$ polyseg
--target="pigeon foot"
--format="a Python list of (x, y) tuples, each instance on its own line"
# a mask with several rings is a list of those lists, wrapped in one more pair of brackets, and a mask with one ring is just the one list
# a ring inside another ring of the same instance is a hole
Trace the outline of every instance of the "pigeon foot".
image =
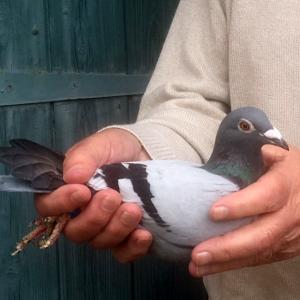
[(29, 243), (33, 241), (38, 240), (37, 244), (40, 249), (45, 249), (51, 246), (56, 242), (64, 228), (70, 217), (67, 213), (59, 216), (43, 217), (39, 218), (33, 222), (34, 229), (22, 238), (20, 242), (17, 243), (15, 250), (11, 255), (14, 256), (21, 252), (26, 248)]

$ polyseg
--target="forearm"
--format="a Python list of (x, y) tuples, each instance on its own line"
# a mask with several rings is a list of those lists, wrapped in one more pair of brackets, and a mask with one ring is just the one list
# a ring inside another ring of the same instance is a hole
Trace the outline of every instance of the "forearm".
[(206, 161), (212, 148), (216, 131), (220, 121), (229, 109), (228, 73), (227, 52), (226, 14), (221, 5), (221, 1), (195, 1), (182, 1), (180, 4), (150, 83), (142, 100), (137, 123), (132, 125), (121, 126), (135, 134), (148, 152), (154, 159), (176, 158), (197, 161)]

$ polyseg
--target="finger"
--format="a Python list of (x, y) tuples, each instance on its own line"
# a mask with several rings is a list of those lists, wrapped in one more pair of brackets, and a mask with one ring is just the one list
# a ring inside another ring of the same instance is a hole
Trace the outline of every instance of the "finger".
[(198, 266), (191, 261), (189, 264), (189, 271), (192, 276), (197, 277), (201, 277), (206, 276), (211, 274), (220, 273), (226, 271), (237, 269), (242, 269), (240, 268), (246, 267), (253, 266), (254, 262), (253, 258), (248, 258), (250, 259), (247, 259), (232, 261), (228, 263), (214, 264), (210, 265)]
[(201, 266), (209, 264), (222, 263), (233, 261), (237, 259), (245, 259), (253, 256), (257, 256), (265, 252), (270, 252), (274, 251), (274, 248), (284, 235), (287, 229), (285, 225), (285, 221), (286, 217), (282, 211), (281, 211), (276, 214), (265, 215), (252, 223), (222, 236), (208, 240), (196, 246), (192, 252), (192, 260), (196, 265)]
[(276, 211), (283, 207), (288, 197), (289, 190), (287, 187), (287, 179), (283, 172), (280, 171), (276, 168), (269, 171), (256, 182), (238, 192), (229, 195), (222, 198), (214, 204), (210, 211), (211, 218), (216, 221), (238, 219), (251, 216), (256, 216), (265, 213)]
[(105, 137), (97, 138), (97, 134), (91, 136), (76, 144), (66, 153), (66, 157), (64, 161), (64, 180), (68, 183), (83, 183), (87, 182), (89, 178), (93, 175), (97, 167), (101, 165), (108, 160), (107, 156), (109, 152), (107, 148), (108, 144), (105, 139)]
[(262, 148), (262, 154), (264, 161), (267, 166), (270, 166), (277, 162), (281, 162), (282, 161), (286, 158), (289, 153), (290, 152), (280, 147), (269, 145), (264, 145)]
[(53, 216), (71, 212), (87, 204), (90, 200), (91, 196), (91, 192), (86, 186), (78, 184), (69, 184), (61, 187), (49, 194), (37, 194), (35, 197), (35, 205), (38, 212), (41, 216)]
[(189, 264), (189, 271), (193, 276), (197, 277), (201, 277), (213, 274), (231, 270), (239, 269), (252, 266), (256, 266), (266, 264), (291, 258), (297, 254), (285, 253), (278, 253), (273, 254), (271, 251), (267, 251), (261, 254), (241, 259), (232, 260), (228, 262), (203, 265), (199, 266), (192, 261)]
[(214, 264), (199, 266), (195, 264), (192, 260), (189, 264), (189, 271), (192, 276), (197, 277), (201, 277), (213, 274), (231, 270), (240, 269), (245, 267), (254, 266), (259, 264), (255, 257), (250, 257), (252, 258), (242, 259), (236, 260), (224, 263)]
[(152, 243), (152, 237), (151, 233), (143, 229), (136, 229), (129, 237), (128, 239), (119, 245), (112, 249), (113, 254), (119, 262), (124, 263), (129, 262), (135, 260), (140, 257), (146, 255)]
[(130, 204), (126, 203), (121, 206), (115, 214), (109, 223), (102, 232), (98, 234), (95, 238), (91, 240), (90, 245), (95, 248), (110, 248), (115, 246), (125, 240), (130, 233), (136, 228), (141, 219), (142, 215), (140, 208), (134, 204)]
[(80, 243), (91, 239), (103, 229), (112, 217), (117, 210), (121, 204), (121, 198), (120, 194), (113, 190), (109, 189), (96, 193), (90, 202), (84, 210), (75, 218), (69, 221), (65, 228), (64, 232), (67, 238), (75, 242)]
[(101, 166), (106, 163), (135, 160), (137, 158), (139, 158), (139, 154), (143, 154), (142, 157), (146, 157), (143, 152), (143, 149), (137, 138), (129, 132), (123, 129), (116, 129), (112, 128), (94, 134), (75, 145), (66, 153), (66, 157), (64, 163), (64, 180), (68, 183), (85, 183), (94, 173), (97, 167)]

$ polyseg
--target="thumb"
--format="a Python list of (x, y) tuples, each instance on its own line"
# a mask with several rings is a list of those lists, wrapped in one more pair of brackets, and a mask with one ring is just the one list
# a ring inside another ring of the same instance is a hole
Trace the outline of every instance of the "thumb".
[(116, 128), (112, 128), (93, 134), (72, 147), (71, 149), (67, 151), (64, 163), (64, 171), (63, 169), (65, 183), (86, 183), (92, 176), (97, 168), (104, 164), (109, 163), (146, 159), (150, 157), (143, 151), (143, 148), (135, 136), (125, 130)]
[(100, 133), (96, 133), (76, 144), (67, 151), (63, 166), (64, 181), (68, 183), (84, 183), (88, 181), (94, 173), (97, 168), (107, 162), (108, 158), (110, 152), (108, 142)]
[(278, 162), (283, 161), (288, 154), (289, 152), (286, 150), (277, 146), (269, 145), (264, 145), (262, 148), (262, 155), (265, 163), (268, 167)]

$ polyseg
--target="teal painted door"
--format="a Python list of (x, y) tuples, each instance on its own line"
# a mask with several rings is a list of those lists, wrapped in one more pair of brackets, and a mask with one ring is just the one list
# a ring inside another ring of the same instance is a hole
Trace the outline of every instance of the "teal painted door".
[[(28, 138), (63, 151), (80, 139), (111, 123), (127, 123), (135, 120), (141, 95), (145, 88), (156, 61), (179, 0), (59, 0), (21, 1), (0, 0), (0, 144), (6, 144), (10, 138)], [(200, 281), (192, 279), (185, 268), (163, 263), (154, 258), (148, 257), (131, 264), (121, 265), (114, 260), (109, 251), (96, 251), (84, 246), (77, 246), (66, 240), (62, 239), (51, 249), (44, 251), (31, 247), (19, 256), (13, 258), (9, 255), (17, 241), (27, 229), (28, 224), (36, 216), (31, 195), (0, 193), (0, 300), (25, 299), (70, 299), (74, 300), (78, 299), (205, 299), (206, 297)], [(0, 172), (6, 172), (1, 166)]]

